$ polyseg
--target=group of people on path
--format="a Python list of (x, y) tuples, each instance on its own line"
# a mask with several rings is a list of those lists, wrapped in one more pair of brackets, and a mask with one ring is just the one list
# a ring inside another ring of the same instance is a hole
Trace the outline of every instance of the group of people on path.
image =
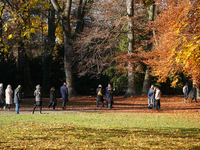
[(152, 109), (152, 108), (156, 110), (160, 109), (160, 102), (161, 94), (162, 94), (159, 88), (153, 85), (152, 84), (148, 92), (148, 108), (151, 109)]
[[(17, 85), (19, 86), (14, 90), (14, 94), (11, 86), (12, 85), (8, 85), (5, 91), (6, 92), (4, 94), (3, 84), (4, 83), (0, 83), (0, 108), (3, 107), (4, 109), (4, 111), (7, 107), (9, 111), (12, 103), (12, 97), (14, 96), (15, 109), (15, 113), (18, 114), (19, 114), (19, 105), (21, 101), (22, 96), (21, 89), (22, 88), (21, 85)], [(5, 104), (4, 101), (4, 95), (5, 94)]]
[[(152, 109), (152, 108), (156, 110), (159, 109), (160, 109), (160, 102), (161, 94), (162, 94), (159, 88), (153, 85), (152, 84), (148, 92), (148, 108), (151, 109)], [(195, 99), (195, 102), (198, 103), (197, 100), (197, 91), (195, 85), (193, 85), (193, 87), (191, 91), (189, 92), (188, 88), (188, 84), (186, 83), (187, 84), (183, 87), (184, 101), (185, 103), (190, 95), (192, 98), (190, 102), (194, 101), (192, 100)]]
[[(110, 109), (113, 107), (113, 91), (115, 91), (115, 87), (114, 90), (111, 85), (112, 84), (108, 84), (108, 85), (105, 90), (105, 99), (107, 108)], [(102, 91), (102, 86), (101, 84), (99, 85), (98, 86), (96, 90), (97, 98), (96, 107), (98, 107), (100, 102), (101, 102), (101, 106), (104, 107), (104, 101)]]
[[(14, 113), (19, 114), (19, 106), (22, 100), (22, 95), (23, 93), (21, 92), (22, 86), (20, 85), (14, 90), (14, 94), (11, 85), (8, 85), (4, 93), (3, 84), (3, 83), (0, 83), (0, 109), (2, 108), (5, 110), (7, 107), (9, 112), (12, 103), (12, 99), (14, 95), (15, 111), (16, 112)], [(33, 109), (31, 113), (34, 114), (34, 112), (37, 106), (39, 106), (39, 113), (42, 114), (42, 97), (41, 86), (37, 84), (36, 89), (34, 92), (35, 101)], [(63, 101), (62, 108), (64, 111), (66, 104), (67, 101), (68, 103), (68, 90), (65, 82), (60, 89), (60, 90), (62, 97)], [(50, 90), (50, 102), (48, 106), (49, 109), (52, 105), (52, 107), (54, 110), (57, 104), (57, 101), (55, 92), (55, 88), (53, 86)], [(4, 94), (5, 96), (5, 101), (4, 98)]]

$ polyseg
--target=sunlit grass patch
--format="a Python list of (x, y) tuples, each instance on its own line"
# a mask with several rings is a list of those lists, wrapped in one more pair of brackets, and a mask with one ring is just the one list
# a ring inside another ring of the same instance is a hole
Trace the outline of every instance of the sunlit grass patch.
[(198, 115), (176, 114), (173, 115), (169, 114), (109, 114), (84, 113), (80, 114), (49, 114), (41, 115), (37, 114), (31, 115), (0, 115), (0, 149), (11, 149), (15, 148), (20, 149), (61, 149), (135, 149), (198, 149), (200, 146), (200, 130), (198, 122), (200, 118)]

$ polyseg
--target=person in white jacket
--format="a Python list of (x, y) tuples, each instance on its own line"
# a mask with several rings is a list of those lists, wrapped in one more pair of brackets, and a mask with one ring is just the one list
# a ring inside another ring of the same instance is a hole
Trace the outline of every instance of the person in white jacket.
[[(155, 104), (154, 108), (155, 110), (160, 109), (160, 102), (161, 94), (162, 94), (159, 88), (157, 87), (156, 87), (155, 100)], [(159, 107), (159, 108), (158, 109), (158, 107)]]
[(4, 109), (5, 110), (7, 106), (8, 108), (8, 112), (10, 110), (10, 106), (12, 103), (13, 92), (12, 89), (11, 85), (8, 85), (5, 91), (5, 92), (6, 106), (5, 104)]

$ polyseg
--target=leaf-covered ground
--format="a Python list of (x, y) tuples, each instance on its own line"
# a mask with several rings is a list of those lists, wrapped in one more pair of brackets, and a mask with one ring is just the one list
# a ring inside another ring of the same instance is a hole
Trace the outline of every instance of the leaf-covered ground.
[[(195, 103), (194, 99), (192, 103), (190, 103), (191, 99), (190, 97), (185, 104), (184, 102), (184, 96), (182, 95), (175, 95), (171, 96), (162, 96), (161, 101), (161, 110), (157, 111), (151, 109), (147, 109), (148, 105), (148, 100), (147, 96), (140, 96), (128, 98), (123, 98), (122, 96), (114, 97), (114, 100), (113, 109), (109, 110), (105, 107), (106, 105), (105, 100), (104, 103), (104, 108), (101, 107), (101, 104), (97, 109), (96, 104), (96, 97), (90, 96), (81, 96), (74, 98), (69, 98), (69, 102), (67, 104), (67, 110), (82, 110), (85, 112), (96, 112), (94, 111), (101, 112), (120, 112), (141, 113), (200, 113), (200, 105), (200, 100), (197, 100), (199, 103)], [(35, 99), (27, 99), (23, 101), (21, 106), (22, 110), (24, 108), (33, 108), (34, 100)], [(49, 99), (47, 98), (43, 98), (43, 108), (44, 110), (48, 110), (47, 105), (48, 107)], [(62, 99), (58, 97), (58, 105), (56, 109), (61, 109)]]

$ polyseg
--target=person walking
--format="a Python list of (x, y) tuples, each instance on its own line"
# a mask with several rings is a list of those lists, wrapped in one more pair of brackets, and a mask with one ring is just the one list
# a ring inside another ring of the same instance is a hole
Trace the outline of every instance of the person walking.
[(192, 97), (191, 102), (192, 102), (194, 98), (196, 103), (197, 103), (197, 98), (196, 100), (197, 92), (195, 85), (194, 84), (192, 91)]
[(153, 106), (152, 97), (154, 88), (154, 84), (153, 86), (152, 84), (148, 92), (148, 109), (151, 109)]
[(112, 88), (111, 84), (108, 88), (108, 109), (109, 109), (113, 108), (112, 104), (113, 106), (113, 91), (115, 91), (115, 89), (112, 89)]
[(55, 89), (53, 86), (50, 90), (50, 104), (48, 106), (49, 109), (52, 105), (52, 108), (55, 109), (56, 104), (57, 106), (57, 101), (55, 93)]
[(3, 107), (5, 102), (4, 97), (4, 93), (5, 95), (3, 87), (3, 83), (0, 83), (0, 110), (2, 106)]
[(99, 106), (99, 102), (101, 102), (102, 107), (104, 107), (103, 98), (102, 89), (102, 85), (101, 84), (99, 85), (98, 86), (96, 90), (97, 96), (96, 108), (97, 107)]
[(62, 109), (65, 110), (66, 108), (66, 102), (70, 101), (68, 99), (68, 90), (67, 85), (65, 82), (62, 87), (61, 85), (60, 92), (62, 96), (63, 103), (62, 104)]
[(184, 102), (186, 102), (188, 97), (188, 84), (186, 82), (186, 84), (183, 88), (184, 98)]
[(39, 112), (39, 114), (42, 114), (41, 110), (42, 112), (42, 98), (41, 87), (42, 86), (38, 85), (37, 84), (36, 89), (34, 92), (35, 100), (35, 102), (32, 112), (33, 115), (36, 107), (37, 106), (39, 106), (40, 107)]
[(15, 113), (18, 114), (19, 114), (19, 105), (22, 99), (21, 88), (22, 88), (21, 85), (17, 85), (19, 86), (15, 89), (14, 93), (14, 97), (15, 109)]
[(12, 89), (11, 85), (8, 85), (5, 91), (6, 105), (5, 104), (4, 109), (5, 111), (6, 107), (8, 107), (8, 111), (10, 111), (10, 107), (12, 103), (13, 92)]
[(159, 88), (157, 87), (156, 86), (155, 99), (155, 104), (154, 109), (156, 110), (160, 109), (160, 102), (161, 94), (162, 94)]
[(105, 98), (107, 109), (108, 107), (108, 98), (109, 92), (108, 94), (108, 89), (111, 85), (109, 83), (105, 90)]

